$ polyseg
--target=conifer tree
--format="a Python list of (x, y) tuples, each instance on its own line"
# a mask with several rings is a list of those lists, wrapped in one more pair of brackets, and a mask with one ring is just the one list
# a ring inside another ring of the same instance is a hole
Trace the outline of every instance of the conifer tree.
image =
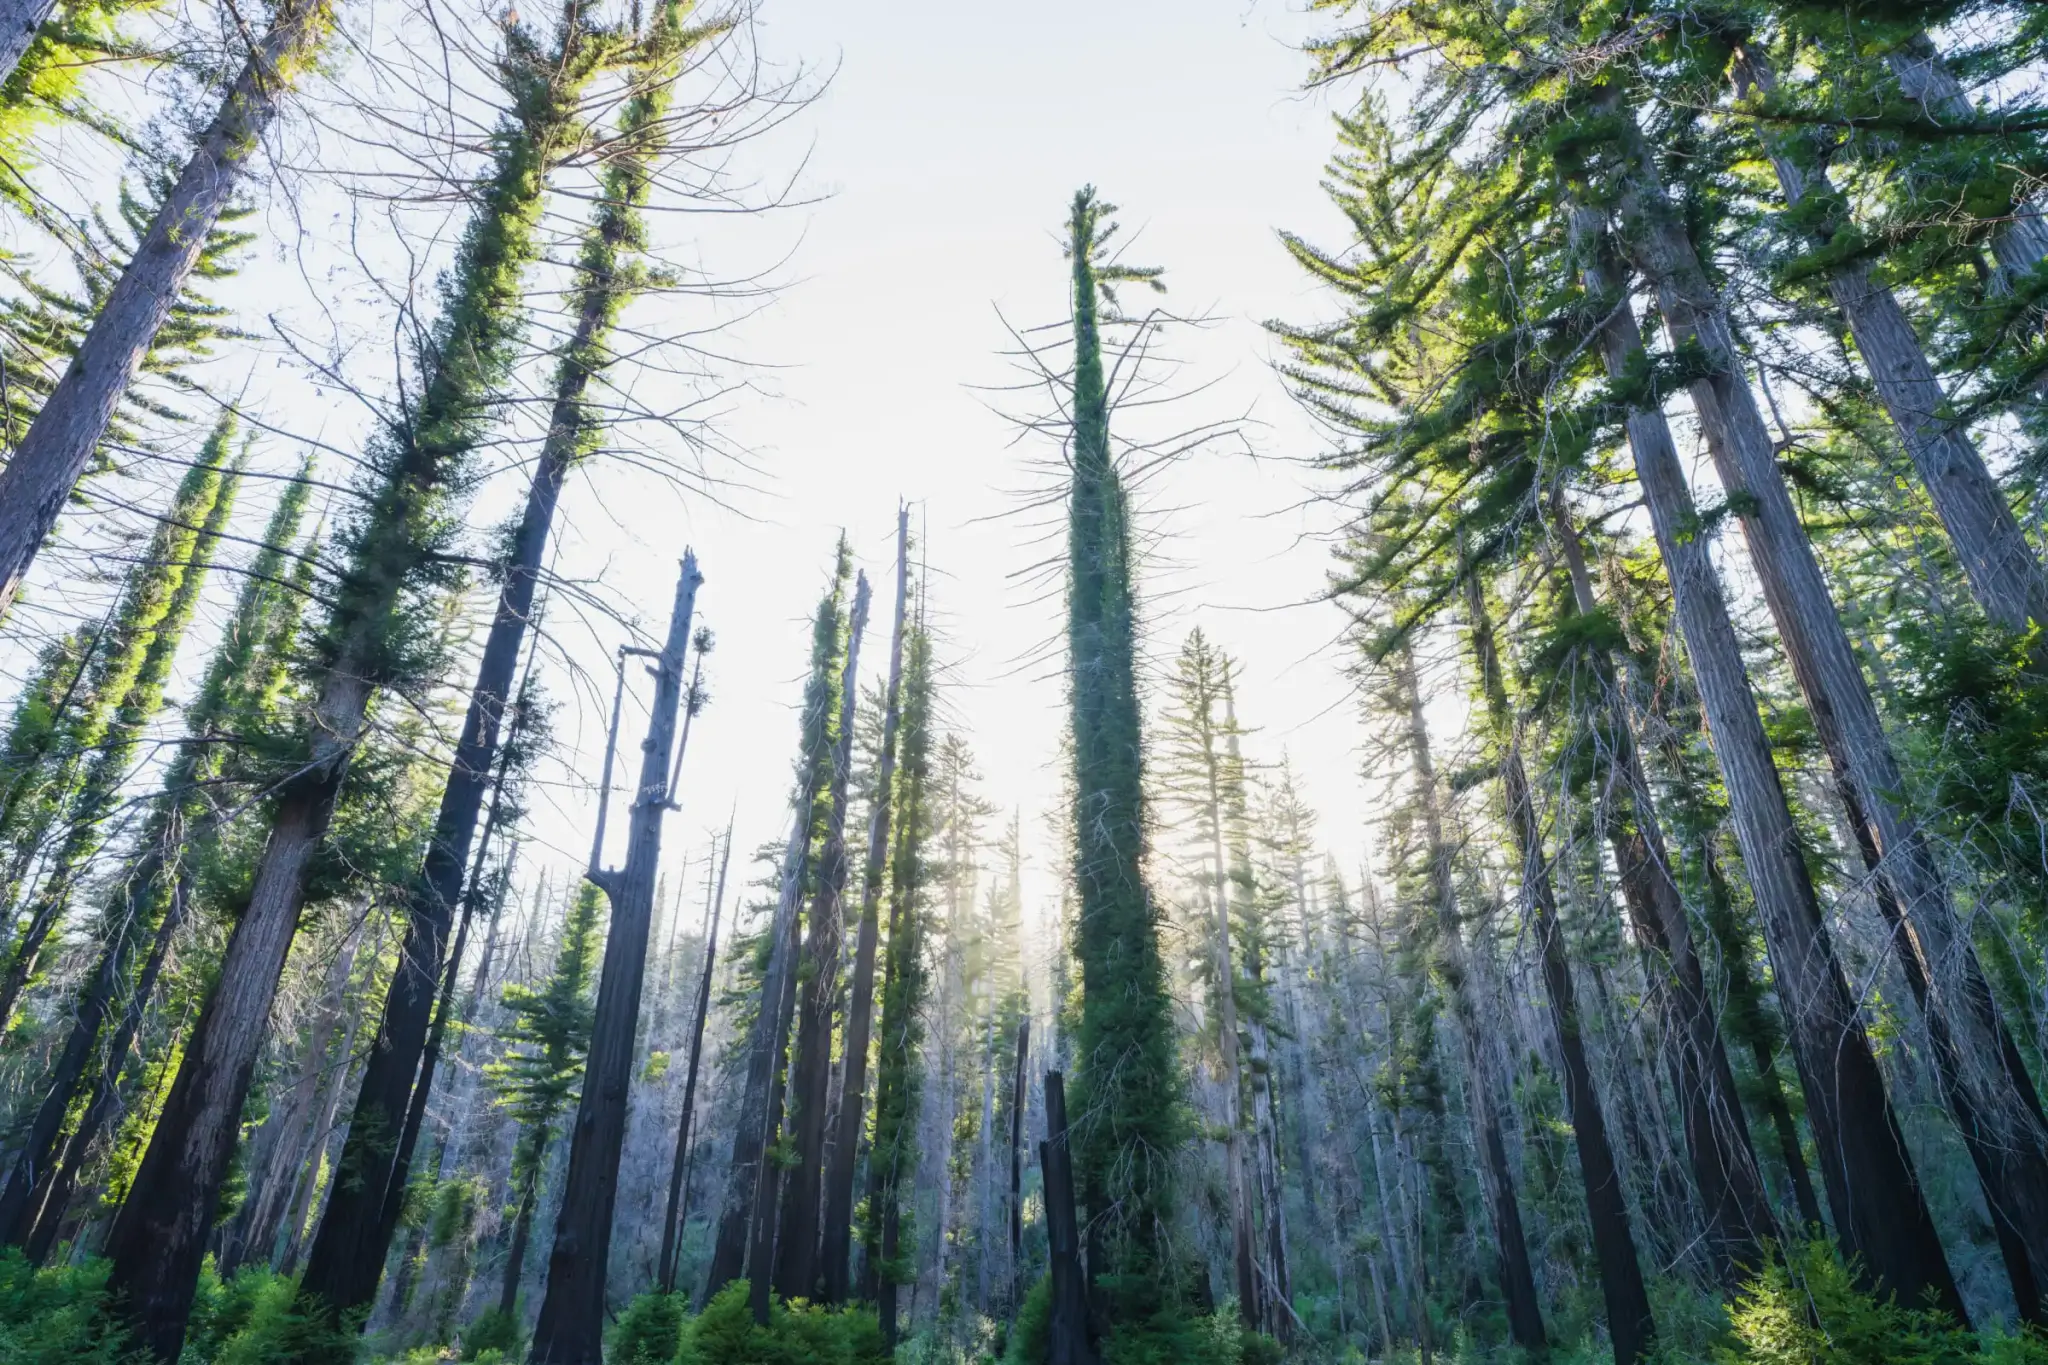
[(1143, 1323), (1171, 1294), (1179, 1273), (1166, 1252), (1172, 1209), (1170, 1168), (1185, 1128), (1171, 1013), (1158, 941), (1159, 908), (1145, 879), (1146, 822), (1142, 775), (1144, 743), (1136, 669), (1137, 618), (1128, 497), (1110, 440), (1111, 407), (1102, 354), (1102, 306), (1115, 320), (1115, 287), (1122, 282), (1159, 287), (1159, 271), (1120, 265), (1107, 254), (1112, 209), (1085, 188), (1073, 200), (1068, 232), (1074, 346), (1068, 500), (1068, 662), (1073, 754), (1074, 875), (1077, 891), (1075, 957), (1081, 968), (1081, 1001), (1074, 1102), (1077, 1194), (1087, 1212), (1088, 1276), (1114, 1322)]
[(889, 864), (889, 914), (878, 1029), (876, 1096), (863, 1227), (867, 1269), (886, 1347), (893, 1349), (899, 1338), (899, 1287), (909, 1279), (915, 1251), (914, 1203), (906, 1210), (919, 1170), (917, 1123), (923, 1079), (921, 1055), (929, 979), (927, 955), (929, 861), (927, 847), (933, 831), (932, 754), (933, 685), (931, 647), (920, 616), (906, 637), (892, 846)]
[(866, 1113), (867, 1071), (872, 1041), (876, 962), (880, 932), (880, 905), (885, 892), (898, 786), (897, 774), (906, 624), (909, 600), (909, 510), (899, 506), (895, 606), (882, 723), (869, 800), (869, 830), (863, 871), (861, 904), (843, 1036), (839, 1117), (825, 1182), (820, 1274), (820, 1302), (837, 1303), (850, 1293), (855, 1180)]
[(575, 328), (557, 364), (549, 426), (503, 563), (496, 607), (426, 853), (408, 894), (406, 936), (385, 1002), (384, 1016), (354, 1109), (335, 1187), (311, 1253), (303, 1285), (332, 1314), (346, 1313), (373, 1298), (409, 1172), (410, 1153), (403, 1150), (399, 1116), (425, 1102), (434, 1074), (420, 1068), (446, 942), (514, 684), (559, 497), (570, 472), (598, 445), (606, 424), (589, 391), (614, 360), (611, 338), (621, 311), (647, 283), (646, 270), (632, 258), (652, 177), (664, 154), (674, 90), (689, 52), (712, 31), (685, 28), (685, 0), (666, 0), (632, 58), (635, 90), (625, 106), (594, 222), (586, 232), (579, 260)]
[(815, 851), (831, 815), (832, 756), (838, 749), (842, 698), (839, 687), (846, 657), (846, 595), (853, 572), (850, 547), (842, 535), (836, 551), (832, 582), (814, 615), (810, 671), (803, 699), (792, 830), (779, 870), (779, 896), (769, 933), (766, 968), (746, 1047), (746, 1068), (706, 1295), (707, 1299), (744, 1274), (749, 1276), (758, 1318), (765, 1319), (770, 1268), (762, 1249), (771, 1251), (776, 1209), (777, 1169), (767, 1157), (780, 1132), (783, 1103), (783, 1062), (796, 1001), (799, 909), (816, 876)]
[[(213, 228), (249, 173), (251, 161), (292, 87), (311, 66), (333, 22), (327, 0), (278, 0), (260, 42), (251, 35), (248, 57), (119, 279), (102, 303), (92, 325), (0, 477), (0, 617), (10, 609), (31, 564), (100, 443), (115, 410), (210, 241)], [(21, 15), (10, 37), (17, 40), (30, 15)]]
[[(49, 1076), (48, 1089), (0, 1193), (0, 1241), (28, 1240), (31, 1257), (41, 1259), (32, 1230), (43, 1226), (53, 1233), (84, 1151), (92, 1144), (110, 1105), (119, 1068), (192, 897), (177, 884), (191, 875), (182, 865), (207, 845), (214, 831), (205, 826), (206, 784), (221, 769), (221, 741), (249, 721), (250, 679), (262, 673), (261, 654), (276, 643), (267, 627), (289, 585), (282, 575), (297, 540), (310, 485), (303, 477), (286, 485), (246, 573), (236, 609), (192, 701), (185, 709), (187, 738), (177, 747), (136, 845), (135, 857), (113, 886), (99, 917), (100, 956), (73, 1006), (71, 1030)], [(80, 1088), (89, 1079), (102, 1030), (118, 1006), (121, 1015), (87, 1102), (68, 1138), (61, 1133)], [(215, 506), (231, 501), (231, 490), (224, 490)], [(148, 944), (138, 975), (136, 953)]]
[(35, 976), (45, 943), (69, 906), (74, 881), (98, 848), (102, 827), (115, 801), (142, 733), (161, 706), (166, 682), (233, 505), (235, 423), (230, 415), (217, 424), (132, 571), (106, 631), (106, 643), (86, 681), (90, 696), (64, 734), (67, 753), (55, 754), (61, 775), (52, 784), (61, 794), (62, 812), (51, 812), (63, 830), (14, 938), (4, 974), (0, 974), (0, 1032), (10, 1024), (22, 993)]
[(1629, 1217), (1625, 1192), (1591, 1069), (1539, 813), (1523, 757), (1519, 729), (1508, 694), (1493, 623), (1479, 575), (1470, 564), (1461, 565), (1471, 646), (1511, 835), (1519, 861), (1522, 899), (1533, 925), (1557, 1051), (1562, 1061), (1567, 1099), (1617, 1365), (1629, 1365), (1652, 1350), (1656, 1330)]
[(213, 991), (187, 1044), (140, 1170), (107, 1242), (113, 1283), (125, 1295), (141, 1341), (162, 1360), (175, 1357), (184, 1336), (208, 1227), (233, 1149), (237, 1123), (307, 888), (308, 871), (331, 826), (353, 753), (362, 742), (376, 690), (418, 675), (434, 645), (434, 612), (420, 607), (446, 590), (452, 567), (439, 550), (457, 528), (445, 512), (491, 416), (497, 390), (513, 360), (522, 320), (521, 275), (538, 247), (536, 231), (549, 170), (579, 142), (581, 91), (620, 44), (573, 8), (548, 47), (519, 24), (507, 25), (502, 73), (510, 102), (494, 163), (443, 291), (443, 315), (415, 361), (414, 390), (393, 426), (372, 444), (365, 499), (347, 533), (347, 560), (314, 647), (318, 682), (297, 756), (273, 798), (268, 834)]

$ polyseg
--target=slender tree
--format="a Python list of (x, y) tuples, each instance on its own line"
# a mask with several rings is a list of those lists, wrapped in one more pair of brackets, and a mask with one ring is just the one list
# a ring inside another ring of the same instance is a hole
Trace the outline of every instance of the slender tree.
[(140, 1339), (160, 1360), (174, 1358), (182, 1344), (212, 1213), (233, 1152), (238, 1120), (305, 895), (309, 868), (329, 829), (352, 755), (364, 738), (372, 698), (380, 686), (416, 674), (433, 646), (433, 613), (417, 604), (444, 591), (452, 569), (441, 545), (457, 528), (444, 512), (481, 438), (521, 330), (521, 275), (535, 251), (548, 170), (577, 142), (581, 90), (619, 44), (573, 10), (548, 48), (517, 24), (507, 26), (502, 71), (512, 101), (494, 163), (443, 291), (443, 316), (416, 361), (416, 394), (373, 447), (366, 498), (347, 536), (347, 560), (315, 648), (319, 679), (299, 757), (273, 798), (267, 838), (221, 964), (219, 980), (192, 1032), (134, 1184), (108, 1239), (113, 1283), (125, 1297)]
[(927, 847), (932, 831), (931, 777), (933, 685), (931, 647), (920, 616), (906, 637), (901, 709), (893, 844), (890, 856), (889, 916), (878, 1032), (877, 1087), (863, 1238), (885, 1345), (893, 1349), (899, 1338), (899, 1290), (914, 1268), (915, 1227), (907, 1196), (914, 1190), (919, 1166), (917, 1122), (923, 1078), (921, 1060), (929, 977), (927, 954)]
[(1094, 1293), (1116, 1300), (1112, 1318), (1142, 1322), (1177, 1275), (1164, 1246), (1172, 1207), (1169, 1169), (1184, 1130), (1171, 1010), (1158, 943), (1159, 910), (1144, 877), (1146, 822), (1142, 775), (1143, 735), (1135, 659), (1137, 622), (1128, 498), (1111, 444), (1109, 395), (1102, 356), (1101, 308), (1121, 282), (1159, 287), (1159, 272), (1117, 264), (1107, 255), (1111, 210), (1085, 188), (1074, 196), (1068, 228), (1074, 356), (1068, 450), (1068, 665), (1073, 751), (1074, 873), (1078, 903), (1074, 952), (1081, 969), (1081, 1012), (1077, 1052), (1075, 1174), (1080, 1201), (1087, 1211), (1088, 1271)]
[(79, 769), (76, 782), (58, 781), (68, 789), (60, 819), (62, 833), (17, 929), (0, 985), (0, 1032), (10, 1024), (23, 992), (36, 976), (46, 942), (70, 906), (75, 883), (101, 845), (104, 825), (115, 805), (144, 730), (160, 709), (176, 656), (232, 510), (239, 463), (234, 456), (235, 424), (231, 415), (220, 419), (129, 576), (107, 631), (108, 639), (87, 682), (92, 696), (65, 737), (74, 752), (63, 757), (65, 767)]
[(1462, 565), (1470, 642), (1512, 840), (1518, 857), (1523, 905), (1533, 924), (1553, 1034), (1564, 1075), (1567, 1102), (1617, 1365), (1639, 1360), (1653, 1348), (1656, 1329), (1630, 1223), (1625, 1192), (1590, 1065), (1539, 812), (1523, 758), (1521, 733), (1507, 690), (1494, 627), (1479, 573), (1470, 564)]
[(884, 893), (896, 799), (896, 770), (909, 583), (909, 507), (900, 506), (897, 531), (896, 599), (880, 743), (873, 776), (861, 903), (843, 1036), (839, 1119), (825, 1179), (825, 1202), (820, 1260), (820, 1300), (827, 1303), (841, 1302), (852, 1289), (851, 1256), (855, 1180), (864, 1125), (867, 1073), (871, 1043), (881, 900)]
[[(36, 555), (85, 471), (114, 413), (208, 244), (212, 229), (248, 175), (252, 159), (292, 88), (314, 61), (333, 21), (327, 0), (280, 0), (260, 41), (250, 34), (247, 58), (123, 273), (107, 296), (86, 335), (0, 477), (0, 616), (8, 612)], [(31, 11), (0, 18), (0, 62), (10, 74), (20, 52), (8, 59), (9, 48), (43, 20)]]
[(836, 552), (833, 580), (814, 617), (810, 671), (803, 700), (792, 831), (779, 870), (779, 896), (769, 932), (767, 965), (746, 1049), (746, 1070), (707, 1288), (707, 1298), (748, 1272), (765, 1311), (768, 1265), (751, 1254), (770, 1238), (775, 1224), (775, 1169), (765, 1158), (780, 1129), (783, 1061), (796, 999), (799, 908), (813, 875), (813, 847), (830, 813), (831, 757), (837, 746), (846, 597), (852, 570), (850, 549), (843, 536)]
[(828, 792), (830, 807), (820, 845), (817, 877), (807, 916), (805, 959), (800, 971), (797, 1029), (790, 1081), (792, 1157), (783, 1194), (773, 1283), (785, 1298), (814, 1298), (819, 1280), (819, 1222), (827, 1135), (834, 1014), (839, 992), (839, 964), (844, 938), (843, 898), (850, 868), (845, 836), (856, 714), (859, 652), (868, 621), (871, 593), (865, 573), (857, 575), (839, 690), (840, 710)]
[(634, 93), (626, 103), (594, 221), (586, 233), (578, 264), (574, 327), (557, 363), (549, 424), (500, 573), (497, 603), (427, 849), (406, 898), (406, 936), (385, 1002), (383, 1018), (354, 1109), (338, 1177), (310, 1257), (302, 1287), (339, 1315), (371, 1301), (395, 1227), (396, 1198), (409, 1176), (398, 1125), (408, 1106), (423, 1103), (433, 1075), (420, 1067), (445, 946), (504, 723), (561, 492), (570, 473), (600, 441), (606, 423), (589, 391), (614, 360), (611, 340), (619, 314), (648, 280), (632, 260), (653, 175), (663, 156), (674, 89), (689, 52), (713, 30), (685, 28), (686, 0), (666, 0), (633, 60)]

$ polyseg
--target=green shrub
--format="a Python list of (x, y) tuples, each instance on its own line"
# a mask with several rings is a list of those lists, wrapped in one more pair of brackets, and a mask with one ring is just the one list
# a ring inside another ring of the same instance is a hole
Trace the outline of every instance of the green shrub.
[(0, 1252), (0, 1360), (12, 1365), (129, 1365), (146, 1360), (144, 1353), (131, 1347), (122, 1325), (112, 1311), (107, 1282), (110, 1267), (103, 1261), (36, 1271), (16, 1248)]
[(481, 1361), (492, 1353), (507, 1360), (517, 1358), (521, 1341), (520, 1325), (515, 1314), (494, 1307), (482, 1313), (461, 1332), (462, 1360)]
[(1829, 1243), (1817, 1240), (1795, 1250), (1783, 1261), (1774, 1263), (1748, 1285), (1730, 1309), (1732, 1343), (1714, 1352), (1719, 1365), (1956, 1365), (1994, 1361), (2016, 1365), (2048, 1364), (2048, 1348), (2038, 1336), (1989, 1336), (1984, 1343), (1941, 1313), (1878, 1299), (1861, 1288)]
[(873, 1311), (857, 1307), (828, 1308), (799, 1300), (789, 1303), (771, 1297), (770, 1321), (765, 1328), (755, 1323), (750, 1307), (747, 1281), (735, 1281), (712, 1298), (683, 1334), (680, 1365), (888, 1365), (879, 1325)]
[(609, 1365), (670, 1365), (678, 1355), (687, 1314), (687, 1295), (652, 1291), (635, 1296), (611, 1331), (607, 1358)]
[(1031, 1286), (1019, 1307), (1015, 1321), (1010, 1326), (1005, 1357), (1006, 1365), (1039, 1365), (1046, 1360), (1048, 1347), (1051, 1287), (1049, 1275), (1041, 1275)]

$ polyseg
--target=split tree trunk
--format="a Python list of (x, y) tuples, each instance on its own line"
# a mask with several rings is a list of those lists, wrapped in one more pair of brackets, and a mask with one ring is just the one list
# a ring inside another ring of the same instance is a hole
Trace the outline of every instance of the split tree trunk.
[(899, 507), (896, 601), (880, 751), (877, 763), (852, 978), (842, 1042), (842, 1073), (837, 1130), (825, 1182), (820, 1274), (820, 1302), (841, 1303), (852, 1290), (851, 1257), (853, 1197), (863, 1123), (874, 1004), (875, 971), (879, 932), (879, 904), (883, 893), (895, 803), (894, 782), (901, 711), (900, 705), (909, 572), (908, 507)]
[(590, 879), (605, 892), (612, 906), (593, 1018), (591, 1039), (541, 1307), (530, 1352), (532, 1365), (602, 1365), (606, 1280), (628, 1104), (663, 822), (671, 803), (670, 763), (684, 686), (684, 657), (689, 644), (695, 596), (702, 579), (693, 553), (685, 552), (665, 644), (658, 658), (654, 695), (623, 869), (589, 868)]
[(864, 573), (857, 576), (842, 677), (839, 740), (833, 756), (829, 817), (819, 861), (818, 880), (807, 919), (806, 967), (800, 979), (798, 1028), (790, 1085), (793, 1112), (788, 1118), (795, 1158), (782, 1199), (774, 1275), (775, 1290), (786, 1299), (815, 1299), (819, 1280), (820, 1199), (824, 1174), (830, 1084), (833, 1019), (843, 938), (843, 901), (849, 870), (845, 834), (858, 682), (858, 660), (870, 609), (871, 591)]

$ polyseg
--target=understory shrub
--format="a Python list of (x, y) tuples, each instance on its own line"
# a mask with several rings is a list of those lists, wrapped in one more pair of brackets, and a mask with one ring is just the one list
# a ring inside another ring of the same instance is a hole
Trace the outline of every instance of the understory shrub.
[(688, 1321), (678, 1359), (682, 1365), (888, 1365), (879, 1325), (873, 1310), (854, 1306), (831, 1308), (798, 1300), (788, 1303), (772, 1297), (768, 1326), (756, 1325), (749, 1305), (747, 1281), (734, 1281), (712, 1297), (699, 1315)]

